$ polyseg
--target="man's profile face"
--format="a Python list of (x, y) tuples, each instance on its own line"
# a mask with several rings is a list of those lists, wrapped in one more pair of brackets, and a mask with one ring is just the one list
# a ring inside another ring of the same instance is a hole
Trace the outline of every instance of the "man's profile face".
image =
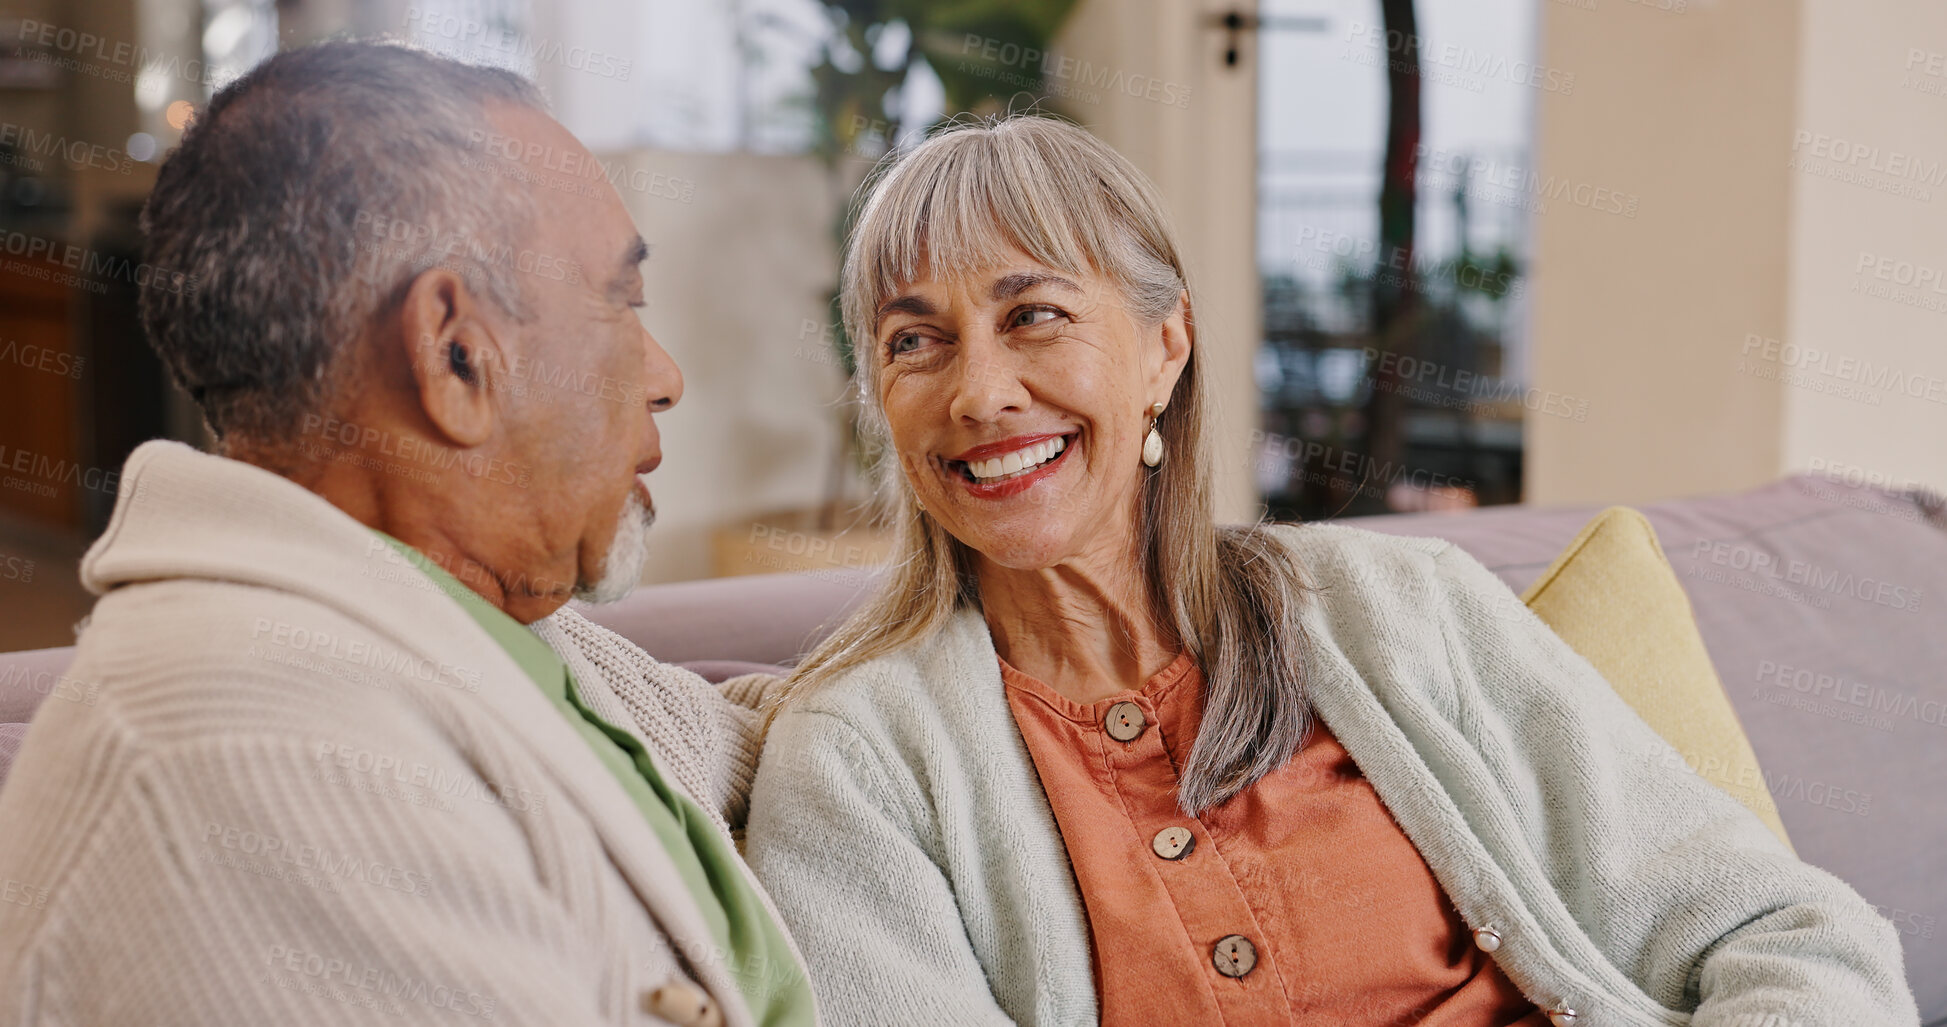
[[(528, 471), (528, 494), (519, 498), (537, 520), (527, 538), (542, 547), (521, 565), (572, 571), (577, 594), (595, 599), (619, 599), (639, 578), (649, 496), (641, 478), (661, 461), (660, 440), (651, 414), (673, 407), (683, 389), (681, 373), (638, 318), (644, 289), (641, 265), (648, 253), (617, 193), (601, 176), (587, 173), (595, 159), (569, 132), (547, 115), (529, 108), (500, 105), (489, 109), (490, 129), (547, 158), (490, 161), (504, 173), (519, 173), (511, 187), (527, 189), (535, 212), (531, 229), (520, 245), (520, 286), (530, 317), (525, 323), (506, 322), (505, 365), (497, 369), (508, 459)], [(550, 168), (576, 168), (578, 175)]]

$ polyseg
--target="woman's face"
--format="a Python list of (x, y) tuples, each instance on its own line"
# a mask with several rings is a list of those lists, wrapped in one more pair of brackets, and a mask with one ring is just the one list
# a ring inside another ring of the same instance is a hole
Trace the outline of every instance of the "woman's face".
[(1183, 305), (1160, 325), (1145, 327), (1133, 320), (1116, 285), (1102, 276), (1059, 273), (1015, 251), (987, 266), (952, 280), (924, 277), (901, 288), (876, 313), (874, 341), (879, 369), (878, 392), (903, 469), (923, 506), (954, 536), (1000, 566), (1018, 569), (1050, 568), (1093, 547), (1129, 545), (1143, 466), (1139, 460), (1153, 402), (1166, 402), (1190, 350)]

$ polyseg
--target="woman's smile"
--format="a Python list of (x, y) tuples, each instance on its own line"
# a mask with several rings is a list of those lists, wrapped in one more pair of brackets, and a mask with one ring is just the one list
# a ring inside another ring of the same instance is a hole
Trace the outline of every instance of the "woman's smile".
[(976, 499), (998, 500), (1017, 495), (1058, 473), (1079, 441), (1081, 433), (1077, 430), (1066, 433), (1025, 434), (971, 448), (955, 456), (940, 458), (947, 479)]

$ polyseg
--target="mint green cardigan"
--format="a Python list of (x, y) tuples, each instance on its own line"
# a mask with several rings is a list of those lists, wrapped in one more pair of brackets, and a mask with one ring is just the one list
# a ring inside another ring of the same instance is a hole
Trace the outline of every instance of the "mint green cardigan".
[[(1472, 929), (1492, 929), (1504, 939), (1493, 958), (1531, 1001), (1579, 1027), (1622, 1025), (1910, 1027), (1918, 1022), (1894, 928), (1838, 878), (1797, 860), (1753, 814), (1685, 766), (1600, 676), (1469, 555), (1441, 540), (1395, 538), (1338, 526), (1275, 527), (1319, 587), (1290, 643), (1304, 646), (1315, 710), (1355, 759)], [(993, 646), (979, 611), (963, 610), (929, 643), (864, 665), (783, 710), (770, 732), (751, 801), (746, 855), (797, 938), (829, 1021), (850, 1025), (1077, 1025), (1097, 1022), (1088, 926), (1060, 835), (1005, 700)]]

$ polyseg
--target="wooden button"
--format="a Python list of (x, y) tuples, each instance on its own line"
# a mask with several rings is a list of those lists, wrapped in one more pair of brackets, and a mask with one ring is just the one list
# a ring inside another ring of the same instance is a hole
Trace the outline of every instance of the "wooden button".
[(1152, 849), (1158, 857), (1173, 861), (1183, 859), (1194, 850), (1196, 843), (1194, 834), (1185, 827), (1171, 827), (1158, 832), (1152, 840)]
[(722, 1027), (724, 1021), (721, 1010), (714, 1000), (698, 987), (685, 981), (675, 980), (644, 994), (642, 1004), (645, 1012), (681, 1027)]
[(1253, 971), (1257, 961), (1257, 955), (1253, 943), (1241, 935), (1231, 935), (1222, 939), (1217, 943), (1213, 957), (1213, 962), (1218, 972), (1226, 977), (1241, 978)]
[(1105, 731), (1111, 738), (1121, 742), (1129, 742), (1140, 736), (1146, 726), (1146, 718), (1140, 706), (1135, 703), (1126, 701), (1117, 703), (1110, 708), (1104, 722)]

